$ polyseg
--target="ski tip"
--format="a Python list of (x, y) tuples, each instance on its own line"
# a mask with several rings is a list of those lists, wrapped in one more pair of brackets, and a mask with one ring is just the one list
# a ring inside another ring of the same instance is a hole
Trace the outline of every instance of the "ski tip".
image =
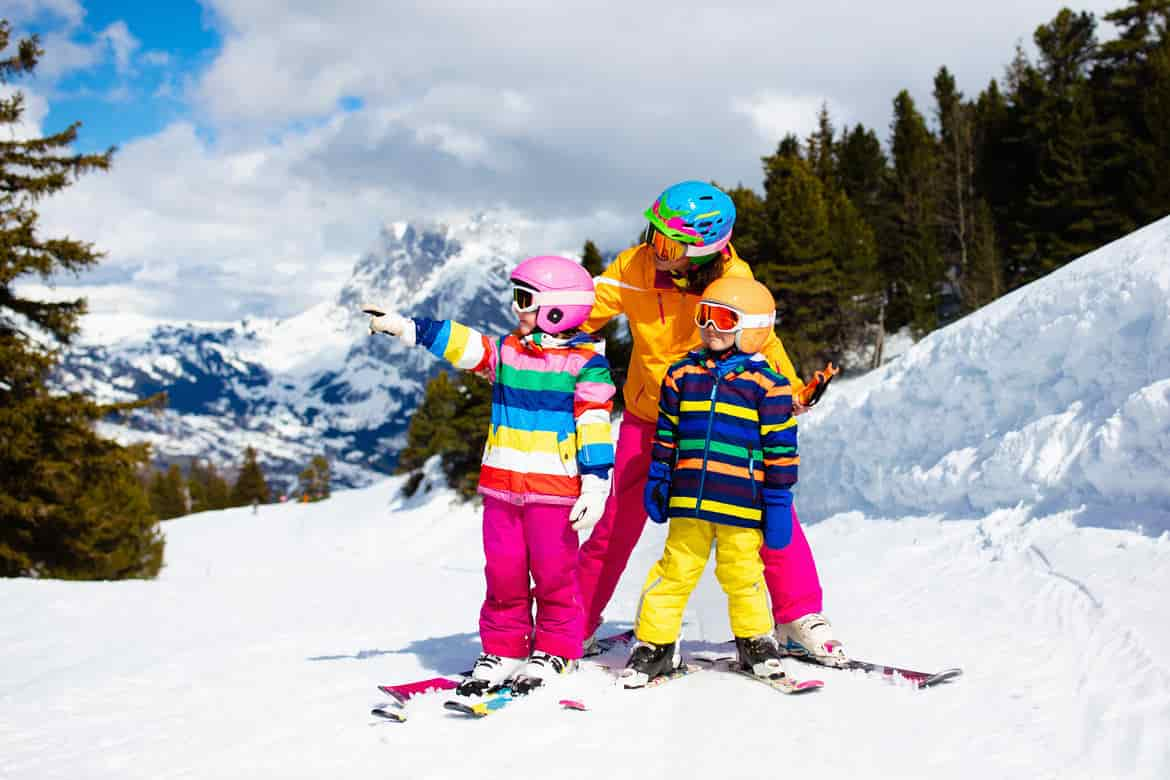
[(824, 685), (824, 681), (814, 679), (812, 680), (806, 680), (794, 681), (793, 688), (794, 692), (802, 692), (816, 690), (822, 688)]
[(563, 708), (578, 711), (587, 711), (585, 704), (577, 700), (567, 699), (563, 699), (558, 702)]
[(959, 668), (950, 668), (934, 674), (918, 682), (917, 689), (924, 689), (948, 682), (953, 679), (963, 675), (963, 670)]
[(382, 708), (373, 708), (370, 714), (389, 721), (401, 723), (406, 722), (406, 717), (400, 713), (395, 712)]
[(487, 712), (482, 712), (471, 706), (455, 701), (446, 701), (443, 705), (445, 709), (465, 715), (473, 717), (483, 717)]

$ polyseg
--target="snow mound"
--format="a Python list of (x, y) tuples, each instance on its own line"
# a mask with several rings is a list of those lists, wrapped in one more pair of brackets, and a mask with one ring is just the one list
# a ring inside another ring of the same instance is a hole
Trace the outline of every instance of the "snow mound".
[(802, 515), (811, 520), (843, 510), (981, 515), (998, 508), (1027, 503), (1046, 513), (1084, 508), (1081, 522), (1113, 527), (1139, 528), (1154, 534), (1170, 529), (1170, 358), (1170, 218), (1166, 218), (1094, 252), (927, 337), (881, 369), (831, 392), (819, 408), (801, 419), (802, 471), (799, 492)]

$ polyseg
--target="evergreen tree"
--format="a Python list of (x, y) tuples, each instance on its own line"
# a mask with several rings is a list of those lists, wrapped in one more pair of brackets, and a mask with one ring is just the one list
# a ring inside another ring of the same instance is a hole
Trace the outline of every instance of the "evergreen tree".
[(178, 517), (187, 514), (188, 510), (187, 496), (184, 487), (184, 482), (180, 467), (176, 464), (171, 464), (166, 472), (156, 471), (150, 485), (150, 501), (153, 511), (162, 520)]
[(467, 500), (473, 498), (477, 492), (480, 466), (488, 436), (491, 418), (492, 384), (472, 372), (461, 372), (456, 379), (455, 386), (457, 397), (456, 417), (450, 421), (454, 436), (454, 445), (442, 451), (442, 467), (449, 485)]
[(830, 194), (839, 187), (838, 175), (837, 146), (834, 135), (835, 131), (831, 121), (827, 103), (822, 103), (817, 118), (817, 129), (807, 138), (807, 152), (806, 159), (812, 171), (821, 182), (825, 191)]
[(1087, 81), (1087, 68), (1096, 52), (1095, 21), (1091, 13), (1076, 14), (1064, 8), (1049, 24), (1038, 27), (1034, 36), (1040, 55), (1038, 88), (1042, 91), (1038, 103), (1023, 120), (1032, 146), (1036, 151), (1036, 169), (1026, 200), (1026, 218), (1030, 224), (1030, 246), (1035, 249), (1029, 267), (1012, 282), (1018, 286), (1053, 270), (1096, 247), (1099, 242), (1098, 220), (1117, 222), (1101, 213), (1106, 207), (1091, 178), (1091, 151), (1093, 112)]
[(828, 210), (823, 186), (804, 160), (779, 153), (765, 160), (765, 222), (763, 252), (753, 265), (756, 277), (776, 295), (779, 314), (778, 330), (799, 372), (808, 373), (830, 359), (838, 359), (835, 341), (839, 272), (833, 261)]
[(191, 512), (198, 512), (223, 509), (231, 506), (230, 487), (210, 461), (204, 465), (196, 459), (191, 466), (188, 482), (188, 493), (191, 503)]
[(908, 92), (904, 90), (895, 98), (890, 145), (893, 165), (889, 194), (892, 210), (891, 230), (879, 261), (886, 281), (889, 325), (893, 330), (908, 322), (919, 336), (936, 328), (939, 291), (943, 278), (943, 265), (937, 237), (937, 144)]
[(841, 188), (866, 222), (876, 233), (882, 221), (883, 203), (883, 187), (886, 175), (887, 161), (879, 140), (874, 132), (859, 124), (844, 133), (838, 148), (838, 176)]
[[(14, 286), (19, 278), (33, 273), (45, 278), (61, 272), (78, 273), (96, 264), (101, 256), (92, 245), (72, 239), (43, 237), (37, 229), (37, 202), (64, 189), (86, 172), (108, 169), (114, 150), (99, 154), (71, 154), (79, 122), (54, 135), (24, 139), (14, 131), (24, 115), (24, 94), (6, 91), (0, 95), (0, 576), (29, 576), (83, 579), (112, 579), (155, 576), (162, 565), (163, 540), (137, 473), (149, 457), (146, 446), (124, 447), (95, 435), (94, 424), (110, 410), (131, 408), (139, 403), (102, 407), (78, 394), (51, 394), (46, 381), (57, 359), (51, 347), (68, 343), (77, 332), (85, 301), (45, 302), (19, 295)], [(35, 36), (18, 42), (15, 52), (7, 55), (11, 29), (7, 21), (0, 21), (0, 85), (33, 71), (42, 52)]]
[(1092, 169), (1099, 194), (1121, 207), (1110, 214), (1116, 220), (1110, 224), (1098, 218), (1101, 237), (1115, 238), (1170, 211), (1170, 173), (1167, 169), (1166, 134), (1166, 113), (1163, 109), (1169, 75), (1166, 60), (1168, 29), (1170, 25), (1170, 0), (1132, 0), (1128, 4), (1104, 16), (1119, 30), (1118, 37), (1103, 44), (1097, 50), (1091, 76), (1091, 88), (1096, 114), (1100, 118), (1094, 137)]
[(448, 423), (457, 415), (459, 404), (459, 394), (448, 373), (442, 372), (428, 382), (423, 400), (416, 409), (411, 419), (407, 434), (407, 445), (398, 455), (397, 473), (407, 473), (420, 468), (429, 457), (455, 447), (453, 427)]
[(881, 280), (877, 265), (877, 247), (873, 231), (843, 191), (838, 190), (829, 196), (827, 206), (831, 259), (836, 272), (836, 312), (833, 322), (835, 330), (830, 342), (830, 352), (838, 356), (842, 368), (848, 368), (844, 356), (850, 353), (860, 353), (880, 335), (875, 330), (881, 327), (880, 314), (883, 301)]
[(725, 190), (735, 205), (737, 214), (731, 242), (738, 255), (754, 266), (757, 259), (762, 257), (765, 238), (764, 233), (767, 219), (764, 200), (754, 191), (741, 185)]
[(321, 500), (329, 497), (331, 477), (329, 460), (324, 456), (318, 455), (313, 457), (310, 463), (299, 475), (299, 486), (302, 496), (308, 496), (312, 500)]
[(255, 449), (250, 446), (246, 448), (244, 462), (231, 492), (231, 502), (233, 506), (241, 506), (256, 503), (267, 503), (270, 499), (270, 491), (261, 467), (258, 461), (258, 455)]

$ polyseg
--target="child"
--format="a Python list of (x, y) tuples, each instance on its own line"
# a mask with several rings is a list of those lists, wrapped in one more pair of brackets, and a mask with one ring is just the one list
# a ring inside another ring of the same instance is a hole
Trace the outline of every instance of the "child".
[[(551, 677), (572, 672), (581, 656), (584, 615), (576, 578), (577, 532), (593, 528), (605, 507), (613, 458), (609, 418), (615, 389), (608, 364), (595, 338), (576, 329), (588, 316), (594, 301), (593, 279), (577, 262), (561, 257), (545, 256), (526, 259), (512, 271), (513, 307), (520, 324), (509, 336), (491, 339), (457, 322), (405, 317), (389, 311), (371, 320), (371, 332), (389, 333), (409, 345), (417, 344), (461, 368), (471, 370), (493, 382), (491, 422), (483, 457), (478, 491), (483, 495), (483, 539), (485, 556), (486, 594), (479, 621), (483, 650), (460, 693), (479, 693), (510, 678), (521, 693)], [(534, 631), (529, 584), (531, 574), (537, 610)], [(380, 307), (362, 307), (373, 313), (386, 311)]]
[(791, 488), (797, 480), (797, 433), (789, 381), (771, 369), (758, 350), (773, 329), (775, 303), (767, 287), (749, 278), (724, 276), (705, 288), (695, 316), (704, 347), (671, 366), (662, 382), (657, 426), (644, 502), (649, 518), (658, 523), (671, 522), (663, 556), (647, 576), (635, 629), (637, 640), (621, 677), (625, 687), (638, 687), (679, 666), (678, 640), (685, 606), (705, 567), (714, 540), (717, 577), (726, 594), (739, 662), (759, 677), (783, 676), (760, 554), (761, 542), (774, 549), (786, 547), (792, 535)]

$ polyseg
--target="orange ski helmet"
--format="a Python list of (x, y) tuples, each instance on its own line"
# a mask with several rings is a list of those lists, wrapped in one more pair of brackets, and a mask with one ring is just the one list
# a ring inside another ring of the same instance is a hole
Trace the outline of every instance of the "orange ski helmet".
[(767, 287), (754, 279), (743, 277), (724, 277), (714, 280), (703, 292), (696, 314), (696, 323), (700, 328), (709, 324), (722, 332), (736, 332), (735, 345), (745, 353), (759, 352), (773, 328), (775, 321), (775, 301)]

